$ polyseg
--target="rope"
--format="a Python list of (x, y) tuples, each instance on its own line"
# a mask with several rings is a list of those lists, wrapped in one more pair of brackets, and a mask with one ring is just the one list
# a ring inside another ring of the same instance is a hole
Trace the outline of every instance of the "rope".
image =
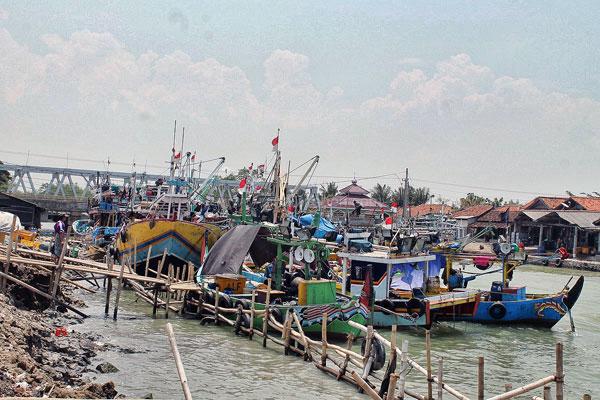
[(502, 271), (502, 268), (498, 268), (498, 269), (490, 271), (482, 272), (483, 273), (473, 272), (463, 271), (463, 274), (468, 274), (472, 275), (479, 276), (485, 275)]

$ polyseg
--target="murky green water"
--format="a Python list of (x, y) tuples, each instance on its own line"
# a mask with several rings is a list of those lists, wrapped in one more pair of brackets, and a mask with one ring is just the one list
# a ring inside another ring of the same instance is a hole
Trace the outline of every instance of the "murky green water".
[[(584, 290), (573, 312), (577, 333), (571, 334), (568, 319), (564, 319), (551, 330), (522, 327), (496, 327), (465, 323), (443, 323), (432, 329), (433, 357), (444, 356), (444, 373), (446, 381), (470, 397), (475, 397), (477, 356), (485, 356), (486, 394), (493, 395), (503, 391), (504, 383), (511, 382), (514, 388), (554, 372), (554, 344), (561, 340), (565, 347), (566, 399), (580, 399), (583, 393), (590, 393), (594, 399), (600, 396), (600, 290), (600, 273), (582, 273), (586, 275)], [(173, 324), (193, 395), (200, 399), (233, 399), (243, 396), (248, 399), (328, 399), (367, 398), (345, 383), (338, 382), (296, 357), (284, 356), (281, 348), (272, 344), (265, 351), (258, 341), (236, 336), (226, 327), (200, 326), (198, 321), (174, 317), (169, 320)], [(76, 329), (103, 334), (109, 342), (143, 351), (135, 354), (108, 352), (99, 355), (121, 369), (118, 373), (98, 376), (98, 380), (113, 379), (120, 391), (130, 396), (141, 396), (152, 392), (155, 398), (182, 399), (179, 381), (164, 331), (165, 319), (151, 319), (151, 307), (140, 300), (137, 304), (130, 292), (121, 299), (122, 308), (117, 322), (104, 318), (104, 294), (84, 295), (92, 317)], [(580, 271), (558, 270), (529, 266), (515, 272), (514, 285), (527, 285), (530, 291), (552, 292), (561, 290), (571, 275), (580, 275)], [(399, 332), (398, 340), (409, 339), (411, 356), (424, 365), (424, 332), (417, 330)], [(423, 393), (424, 377), (413, 370), (408, 377), (408, 386)], [(493, 274), (477, 278), (475, 287), (486, 288), (497, 277)], [(541, 390), (533, 394), (541, 395)]]

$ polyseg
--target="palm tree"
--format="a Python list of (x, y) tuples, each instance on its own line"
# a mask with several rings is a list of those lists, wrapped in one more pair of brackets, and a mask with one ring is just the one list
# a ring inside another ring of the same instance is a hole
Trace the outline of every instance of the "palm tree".
[(460, 199), (460, 208), (467, 208), (475, 205), (488, 204), (489, 204), (490, 200), (485, 198), (481, 196), (476, 195), (473, 193), (468, 193), (465, 197)]
[[(11, 177), (8, 171), (2, 170), (0, 172), (0, 191), (4, 191), (8, 189), (8, 185), (11, 179)], [(1, 162), (0, 160), (0, 164), (3, 164), (2, 160)]]
[(375, 187), (372, 190), (372, 198), (378, 201), (386, 204), (390, 204), (392, 199), (392, 191), (391, 187), (377, 183)]
[(333, 197), (337, 194), (338, 190), (338, 185), (334, 182), (330, 182), (326, 185), (321, 184), (320, 190), (321, 194), (320, 194), (322, 199), (327, 199)]
[[(415, 188), (409, 185), (408, 201), (408, 205), (418, 205), (423, 204), (428, 202), (432, 196), (430, 193), (429, 188), (425, 187), (421, 187)], [(391, 197), (392, 201), (397, 203), (402, 208), (404, 204), (404, 194), (405, 190), (403, 186), (394, 191)]]

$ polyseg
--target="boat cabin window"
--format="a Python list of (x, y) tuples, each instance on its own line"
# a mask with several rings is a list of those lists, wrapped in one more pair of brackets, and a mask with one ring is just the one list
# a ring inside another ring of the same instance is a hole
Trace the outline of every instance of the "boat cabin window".
[(359, 261), (353, 260), (351, 266), (351, 280), (355, 280), (364, 281), (364, 271), (366, 271), (367, 265), (371, 264), (373, 269), (372, 272), (372, 276), (373, 282), (379, 282), (384, 275), (386, 274), (387, 270), (387, 264)]

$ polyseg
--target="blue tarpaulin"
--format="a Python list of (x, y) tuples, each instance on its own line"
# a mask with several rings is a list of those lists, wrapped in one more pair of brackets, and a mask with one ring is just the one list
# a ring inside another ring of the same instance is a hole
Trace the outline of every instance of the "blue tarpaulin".
[[(329, 232), (337, 232), (337, 230), (333, 224), (325, 218), (321, 217), (319, 226), (314, 235), (315, 238), (323, 238)], [(296, 219), (300, 224), (303, 227), (312, 225), (314, 216), (313, 214), (306, 214)]]

